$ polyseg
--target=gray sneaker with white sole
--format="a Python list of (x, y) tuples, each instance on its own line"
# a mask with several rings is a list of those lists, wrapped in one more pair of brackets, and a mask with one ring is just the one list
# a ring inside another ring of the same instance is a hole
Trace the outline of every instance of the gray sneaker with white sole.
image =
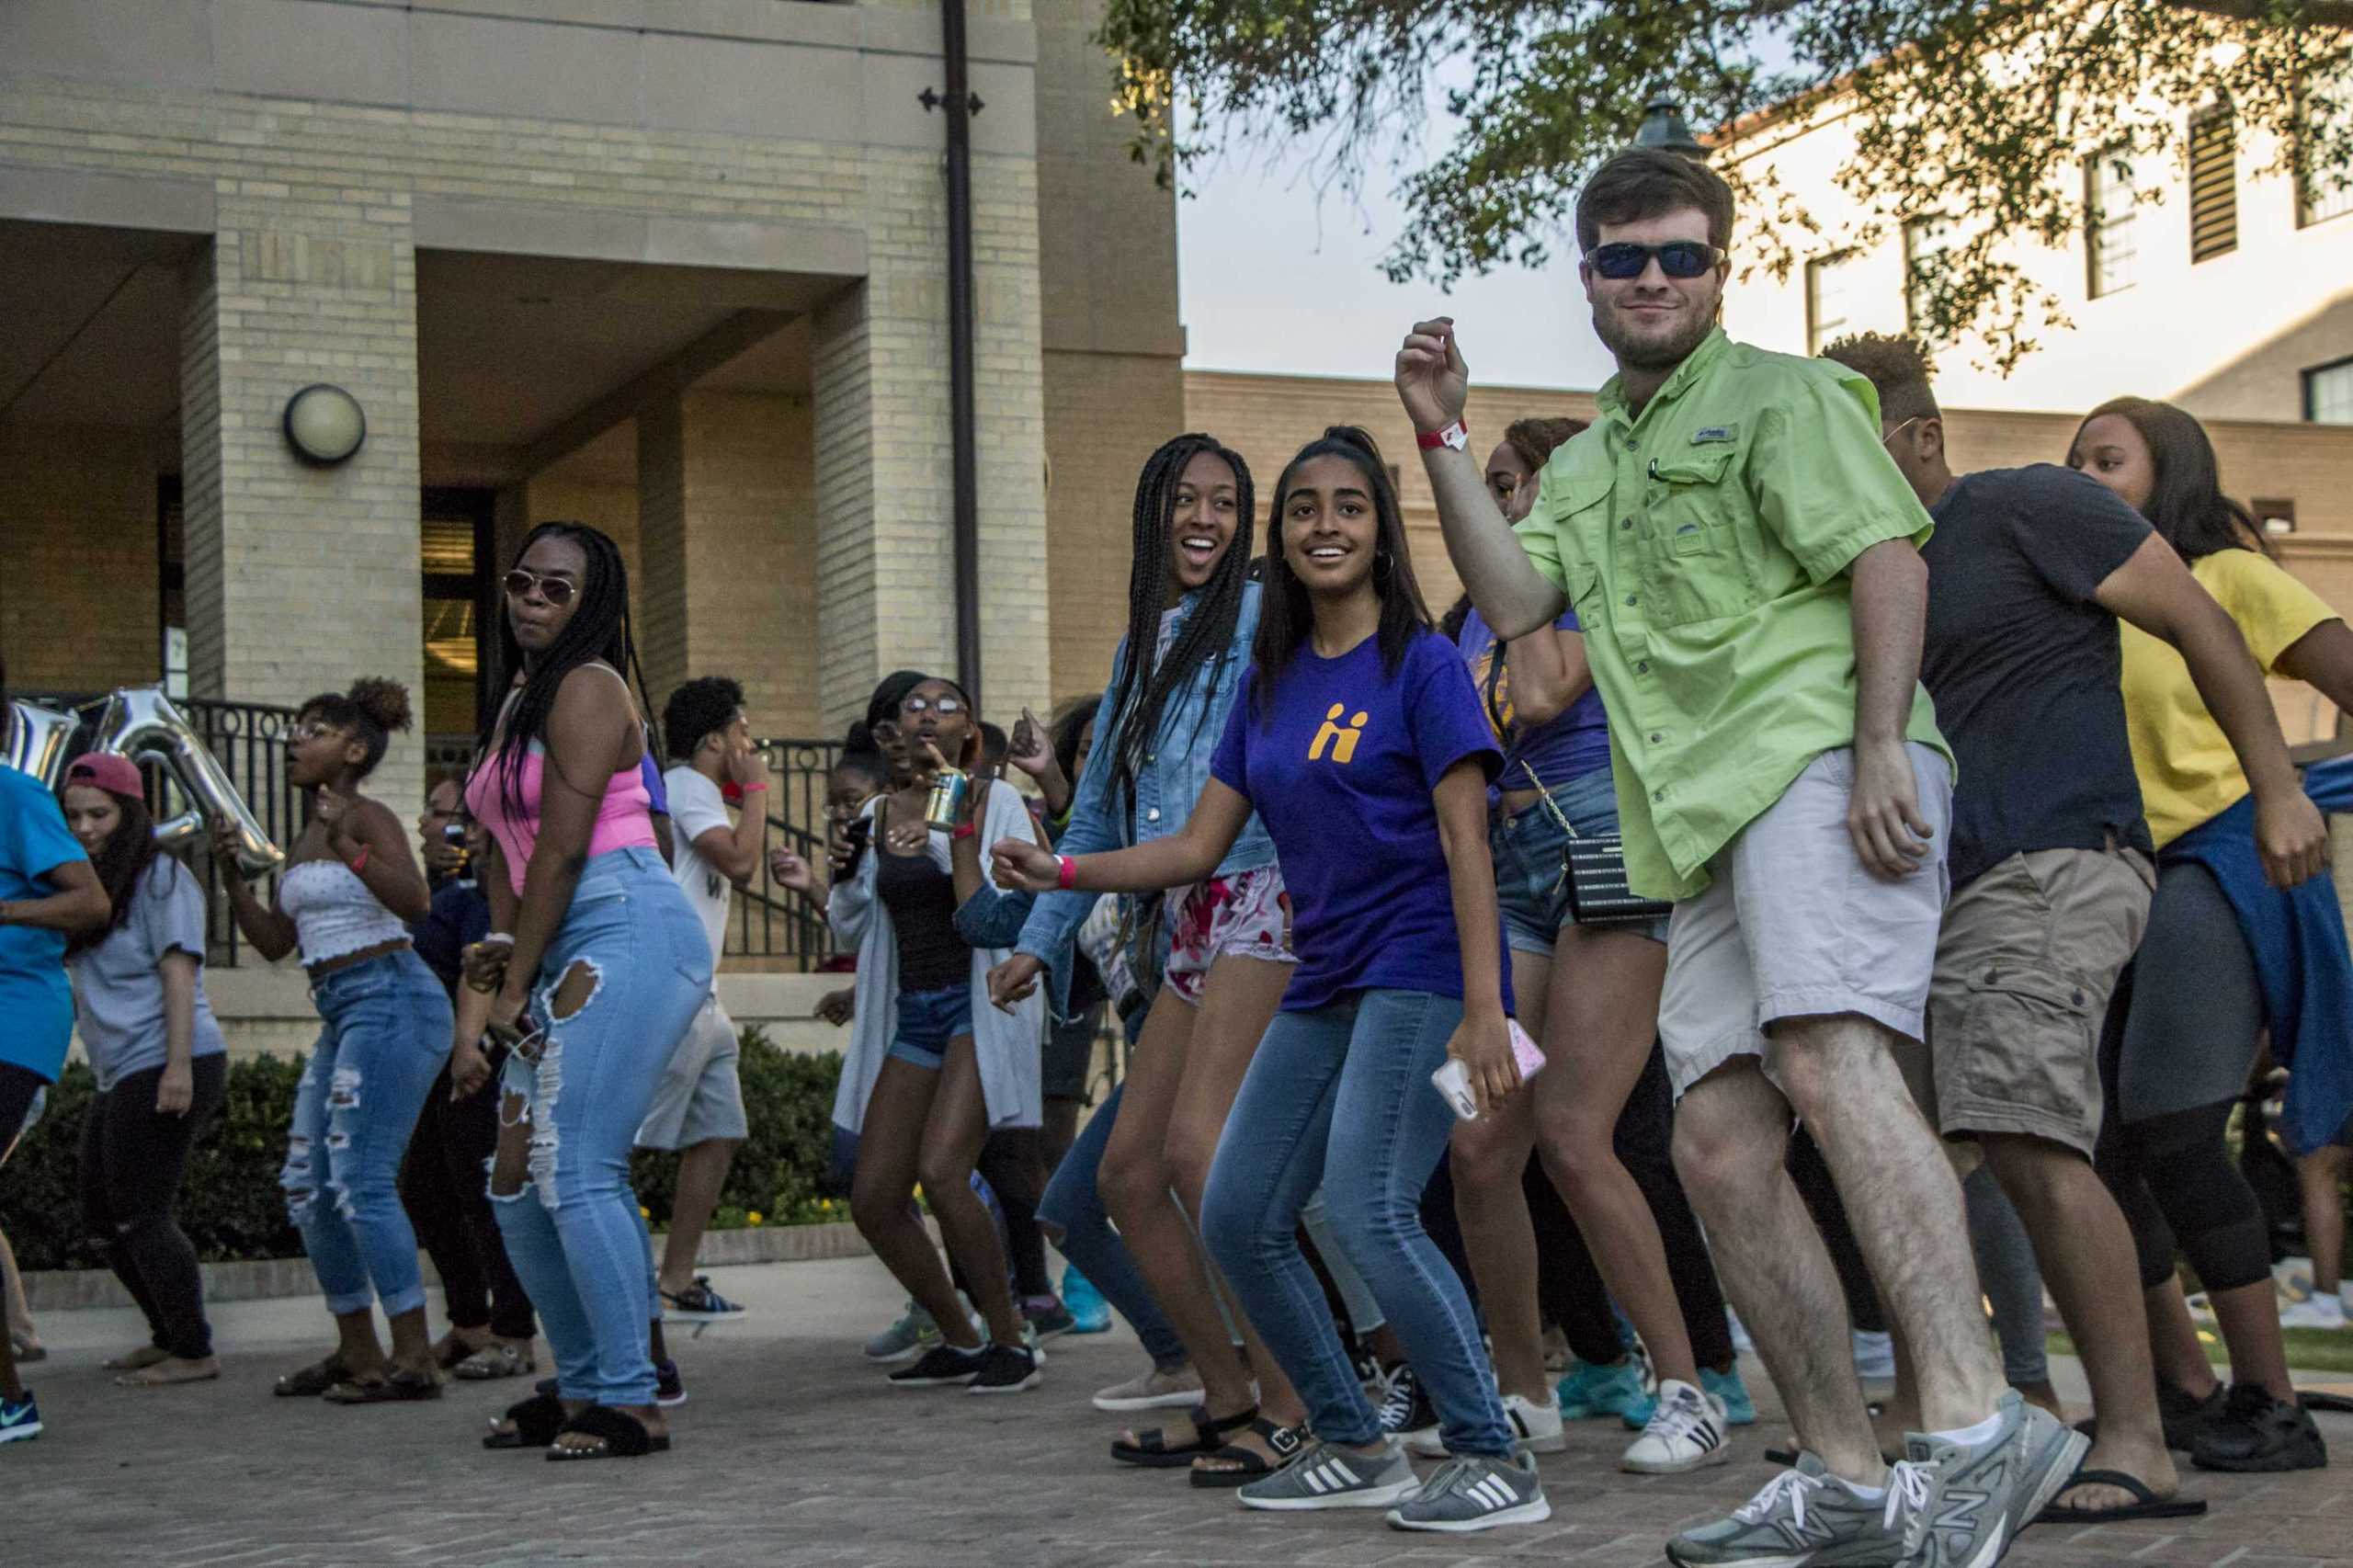
[(1544, 1495), (1531, 1455), (1518, 1453), (1507, 1459), (1480, 1456), (1454, 1459), (1439, 1468), (1419, 1490), (1390, 1511), (1385, 1519), (1392, 1527), (1408, 1530), (1466, 1533), (1504, 1526), (1541, 1522), (1551, 1517), (1552, 1509)]
[(2015, 1391), (2005, 1391), (1996, 1405), (1997, 1434), (1981, 1444), (1967, 1446), (1919, 1434), (1906, 1435), (1906, 1460), (1930, 1474), (1928, 1495), (1908, 1522), (1906, 1563), (1912, 1568), (1990, 1568), (2072, 1478), (2090, 1441), (2039, 1407), (2027, 1405)]
[[(1890, 1500), (1904, 1494), (1892, 1475), (1890, 1492), (1873, 1499), (1860, 1496), (1809, 1452), (1801, 1452), (1795, 1467), (1780, 1471), (1727, 1518), (1681, 1533), (1666, 1542), (1665, 1554), (1679, 1568), (1891, 1568), (1905, 1559), (1904, 1508)], [(1926, 1477), (1915, 1475), (1911, 1491), (1926, 1495)]]
[(1403, 1449), (1392, 1442), (1381, 1456), (1365, 1456), (1331, 1443), (1317, 1442), (1271, 1475), (1238, 1487), (1236, 1497), (1245, 1507), (1266, 1510), (1292, 1511), (1348, 1507), (1381, 1507), (1399, 1503), (1422, 1486)]

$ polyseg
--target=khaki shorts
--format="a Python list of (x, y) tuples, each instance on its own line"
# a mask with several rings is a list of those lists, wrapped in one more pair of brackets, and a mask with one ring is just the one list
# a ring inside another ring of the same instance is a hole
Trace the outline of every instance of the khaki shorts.
[(1658, 1027), (1677, 1096), (1738, 1055), (1767, 1056), (1768, 1027), (1786, 1018), (1859, 1014), (1912, 1040), (1921, 1039), (1948, 881), (1944, 858), (1950, 833), (1951, 767), (1924, 744), (1909, 744), (1921, 813), (1933, 830), (1928, 857), (1910, 875), (1883, 880), (1862, 866), (1846, 822), (1855, 773), (1851, 748), (1824, 752), (1806, 767), (1776, 802), (1748, 824), (1708, 865), (1712, 881), (1699, 895), (1676, 904), (1667, 933), (1668, 962)]
[(739, 1078), (740, 1042), (735, 1026), (715, 996), (708, 998), (676, 1047), (635, 1142), (640, 1149), (683, 1150), (713, 1139), (743, 1140), (749, 1132)]
[(1928, 1050), (1933, 1089), (1925, 1095), (1918, 1074), (1908, 1074), (1925, 1113), (1947, 1138), (1994, 1132), (2037, 1136), (2091, 1155), (2100, 1123), (2102, 1098), (2097, 1059), (2100, 1029), (2117, 978), (2138, 947), (2147, 920), (2155, 875), (2148, 858), (2129, 847), (2114, 850), (2053, 849), (2012, 856), (1983, 872), (1956, 893), (1945, 917), (1930, 994)]

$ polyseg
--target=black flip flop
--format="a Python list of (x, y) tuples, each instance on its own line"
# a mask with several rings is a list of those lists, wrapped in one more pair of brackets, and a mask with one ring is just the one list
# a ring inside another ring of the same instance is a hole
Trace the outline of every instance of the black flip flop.
[(1271, 1462), (1254, 1450), (1228, 1444), (1203, 1457), (1230, 1461), (1234, 1468), (1210, 1471), (1195, 1465), (1190, 1471), (1190, 1485), (1204, 1489), (1230, 1489), (1260, 1479), (1281, 1468), (1302, 1449), (1309, 1435), (1305, 1426), (1284, 1426), (1261, 1417), (1249, 1421), (1248, 1429), (1267, 1441), (1276, 1456)]
[(1117, 1462), (1142, 1468), (1157, 1469), (1188, 1467), (1195, 1458), (1219, 1452), (1225, 1434), (1248, 1428), (1258, 1415), (1255, 1405), (1226, 1418), (1211, 1418), (1205, 1405), (1195, 1405), (1185, 1413), (1194, 1427), (1194, 1441), (1170, 1447), (1161, 1430), (1143, 1432), (1135, 1444), (1115, 1439), (1109, 1450)]
[(279, 1377), (275, 1382), (273, 1392), (278, 1397), (318, 1397), (346, 1380), (341, 1365), (334, 1356)]
[(2208, 1513), (2208, 1504), (2203, 1499), (2159, 1498), (2142, 1480), (2123, 1471), (2105, 1469), (2079, 1469), (2060, 1494), (2083, 1484), (2112, 1485), (2132, 1494), (2134, 1503), (2109, 1509), (2090, 1509), (2050, 1505), (2036, 1517), (2036, 1523), (2088, 1525), (2198, 1517)]
[(563, 1426), (556, 1436), (578, 1432), (599, 1439), (600, 1446), (594, 1448), (566, 1448), (551, 1441), (545, 1453), (550, 1461), (565, 1461), (642, 1457), (650, 1453), (668, 1451), (672, 1442), (667, 1435), (651, 1435), (640, 1420), (610, 1406), (592, 1405)]
[(482, 1446), (488, 1450), (547, 1449), (564, 1425), (566, 1415), (563, 1401), (551, 1393), (541, 1393), (508, 1407), (503, 1419), (514, 1424), (515, 1431), (499, 1432), (496, 1422), (492, 1423), (493, 1430), (483, 1437)]

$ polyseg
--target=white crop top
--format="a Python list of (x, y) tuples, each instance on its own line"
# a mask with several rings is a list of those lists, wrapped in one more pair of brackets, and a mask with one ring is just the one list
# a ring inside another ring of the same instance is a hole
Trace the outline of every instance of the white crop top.
[(338, 860), (305, 860), (282, 874), (278, 895), (280, 910), (295, 924), (301, 961), (307, 967), (395, 941), (406, 942), (410, 936), (407, 926), (374, 897), (358, 876)]

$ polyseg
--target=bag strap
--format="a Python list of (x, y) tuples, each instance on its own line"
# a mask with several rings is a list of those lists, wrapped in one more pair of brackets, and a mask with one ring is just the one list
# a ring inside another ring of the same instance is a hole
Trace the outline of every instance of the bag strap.
[(1540, 802), (1555, 823), (1572, 842), (1581, 840), (1583, 835), (1579, 835), (1553, 800), (1549, 790), (1528, 761), (1523, 756), (1519, 761), (1519, 765), (1538, 789)]

